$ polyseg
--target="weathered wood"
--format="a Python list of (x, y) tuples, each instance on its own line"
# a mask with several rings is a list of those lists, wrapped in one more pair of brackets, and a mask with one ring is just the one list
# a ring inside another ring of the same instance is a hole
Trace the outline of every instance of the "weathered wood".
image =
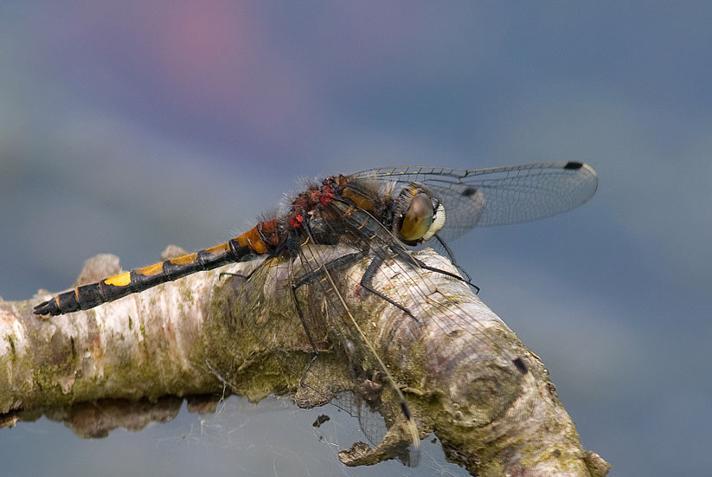
[[(327, 329), (314, 333), (322, 353), (304, 374), (313, 353), (298, 319), (287, 286), (287, 264), (277, 260), (268, 263), (249, 279), (219, 275), (226, 272), (246, 274), (260, 262), (243, 263), (189, 276), (87, 311), (41, 320), (31, 314), (32, 305), (48, 297), (43, 293), (28, 301), (0, 303), (0, 408), (5, 424), (49, 410), (54, 417), (70, 421), (85, 435), (99, 435), (118, 425), (125, 426), (131, 403), (143, 399), (154, 401), (159, 411), (145, 409), (145, 405), (132, 405), (145, 415), (154, 412), (156, 419), (170, 419), (177, 407), (169, 397), (231, 392), (256, 400), (275, 393), (293, 393), (299, 405), (308, 406), (322, 403), (332, 392), (353, 386), (345, 356)], [(575, 427), (559, 400), (542, 361), (523, 346), (514, 333), (461, 282), (440, 274), (417, 270), (408, 275), (386, 266), (375, 276), (375, 285), (418, 314), (418, 322), (404, 318), (404, 313), (354, 286), (367, 263), (363, 261), (337, 274), (341, 292), (405, 392), (423, 434), (433, 432), (441, 439), (447, 456), (478, 475), (553, 475), (598, 476), (607, 474), (608, 464), (596, 454), (582, 449)], [(349, 465), (373, 463), (393, 456), (400, 439), (394, 398), (386, 390), (382, 397), (382, 414), (393, 426), (384, 443), (372, 450), (359, 445), (339, 456)], [(77, 404), (106, 399), (123, 400), (125, 407), (112, 404), (116, 420), (95, 427), (88, 412), (56, 411)], [(313, 322), (323, 312), (317, 287), (309, 286), (299, 293), (307, 315)], [(427, 277), (432, 295), (425, 301), (412, 292), (413, 277)], [(433, 266), (454, 271), (449, 261), (429, 251), (421, 251), (418, 258)], [(521, 356), (529, 371), (523, 374), (508, 357)], [(466, 360), (450, 351), (464, 345), (473, 352)], [(473, 325), (481, 339), (472, 340)], [(81, 276), (94, 278), (86, 269)]]

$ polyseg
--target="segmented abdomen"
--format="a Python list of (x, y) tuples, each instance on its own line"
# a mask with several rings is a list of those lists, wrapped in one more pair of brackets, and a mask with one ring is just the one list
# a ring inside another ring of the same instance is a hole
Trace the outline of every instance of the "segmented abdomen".
[(56, 296), (34, 307), (34, 313), (41, 315), (56, 315), (89, 309), (104, 303), (109, 302), (133, 293), (137, 293), (160, 284), (177, 279), (196, 272), (209, 270), (231, 262), (241, 261), (250, 256), (268, 253), (272, 248), (272, 244), (266, 243), (263, 239), (266, 228), (272, 222), (262, 222), (257, 226), (228, 241), (200, 251), (184, 255), (112, 276), (95, 283), (80, 286)]

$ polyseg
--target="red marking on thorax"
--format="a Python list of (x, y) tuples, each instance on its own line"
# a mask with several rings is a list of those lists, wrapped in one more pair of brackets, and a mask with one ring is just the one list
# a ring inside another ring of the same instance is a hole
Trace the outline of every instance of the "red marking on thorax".
[(289, 222), (290, 226), (292, 229), (296, 229), (300, 228), (304, 220), (304, 218), (302, 214), (298, 213), (291, 217)]
[(293, 200), (288, 222), (290, 228), (295, 229), (301, 228), (306, 215), (318, 208), (328, 206), (334, 199), (336, 192), (333, 178), (329, 178), (324, 180), (321, 186), (310, 186), (307, 191), (300, 194)]
[(327, 206), (334, 198), (334, 191), (331, 186), (327, 184), (322, 187), (321, 194), (319, 198), (319, 203), (323, 206)]

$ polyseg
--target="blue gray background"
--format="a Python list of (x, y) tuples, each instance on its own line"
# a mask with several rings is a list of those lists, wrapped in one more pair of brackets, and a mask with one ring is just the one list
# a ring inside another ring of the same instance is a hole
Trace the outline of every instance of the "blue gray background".
[[(712, 157), (712, 5), (708, 2), (237, 2), (125, 1), (3, 1), (0, 6), (0, 294), (6, 299), (27, 299), (39, 288), (59, 290), (72, 283), (85, 259), (99, 252), (117, 253), (126, 268), (153, 262), (168, 242), (192, 249), (211, 245), (248, 226), (307, 178), (383, 165), (409, 164), (478, 167), (546, 160), (574, 160), (592, 163), (600, 175), (600, 187), (592, 202), (574, 212), (535, 223), (474, 231), (451, 245), (482, 290), (481, 297), (544, 359), (587, 448), (598, 451), (615, 466), (611, 475), (707, 475), (711, 467), (712, 388), (709, 365), (712, 270)], [(136, 434), (118, 431), (105, 440), (82, 441), (58, 424), (43, 421), (0, 432), (0, 456), (4, 475), (286, 475), (403, 475), (410, 471), (396, 465), (348, 471), (335, 466), (335, 439), (319, 440), (309, 425), (313, 417), (276, 400), (256, 407), (232, 399), (223, 415), (204, 418), (183, 412), (175, 421)], [(419, 475), (447, 475), (434, 447)], [(336, 419), (328, 433), (351, 425)]]

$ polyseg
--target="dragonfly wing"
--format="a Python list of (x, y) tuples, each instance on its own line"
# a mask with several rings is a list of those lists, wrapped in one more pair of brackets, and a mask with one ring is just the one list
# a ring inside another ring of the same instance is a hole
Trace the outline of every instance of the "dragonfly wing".
[(357, 179), (363, 179), (394, 182), (403, 186), (415, 182), (427, 186), (444, 207), (446, 214), (446, 224), (440, 234), (446, 241), (456, 238), (475, 226), (487, 226), (520, 223), (550, 216), (570, 210), (588, 201), (597, 190), (597, 176), (595, 170), (589, 165), (577, 162), (547, 162), (492, 168), (466, 170), (422, 167), (382, 168), (368, 170), (351, 175)]
[[(496, 338), (490, 335), (490, 323), (483, 323), (469, 318), (469, 310), (461, 308), (456, 301), (433, 298), (441, 295), (438, 283), (434, 283), (433, 279), (450, 278), (445, 275), (436, 273), (428, 275), (421, 269), (420, 264), (404, 246), (394, 237), (392, 233), (368, 212), (353, 206), (346, 214), (339, 210), (342, 214), (344, 223), (349, 227), (354, 240), (368, 241), (370, 254), (384, 259), (380, 270), (387, 276), (403, 281), (403, 285), (395, 288), (393, 292), (399, 294), (415, 307), (410, 310), (414, 314), (417, 320), (410, 319), (406, 316), (399, 324), (399, 329), (391, 331), (395, 334), (409, 335), (412, 340), (418, 340), (432, 332), (421, 329), (430, 327), (437, 330), (436, 334), (444, 336), (459, 336), (459, 344), (449, 343), (449, 352), (453, 357), (453, 362), (465, 362), (472, 359), (481, 359), (484, 353), (506, 359), (509, 364), (519, 362), (520, 358), (518, 353), (502, 347)], [(424, 315), (430, 315), (430, 319), (421, 321)], [(393, 300), (398, 301), (396, 296), (390, 296)], [(359, 285), (353, 282), (351, 286)]]
[[(308, 222), (305, 226), (305, 231), (309, 238), (309, 244), (302, 246), (297, 250), (303, 272), (312, 277), (309, 283), (316, 287), (323, 301), (322, 307), (328, 325), (353, 363), (371, 363), (376, 371), (385, 378), (385, 382), (396, 395), (406, 432), (402, 437), (410, 442), (410, 455), (407, 460), (413, 464), (417, 463), (418, 449), (420, 441), (417, 426), (403, 394), (387, 366), (382, 360), (380, 352), (361, 327), (355, 311), (350, 309), (338, 284), (346, 280), (346, 290), (353, 292), (358, 289), (359, 283), (343, 276), (343, 272), (331, 267), (337, 261), (328, 257), (335, 247), (328, 245), (319, 245)], [(345, 232), (344, 237), (344, 245), (356, 245), (365, 238), (355, 229), (352, 234)], [(361, 425), (370, 441), (374, 439), (374, 433), (367, 432), (367, 428), (373, 427), (364, 425), (365, 421), (359, 418)]]

